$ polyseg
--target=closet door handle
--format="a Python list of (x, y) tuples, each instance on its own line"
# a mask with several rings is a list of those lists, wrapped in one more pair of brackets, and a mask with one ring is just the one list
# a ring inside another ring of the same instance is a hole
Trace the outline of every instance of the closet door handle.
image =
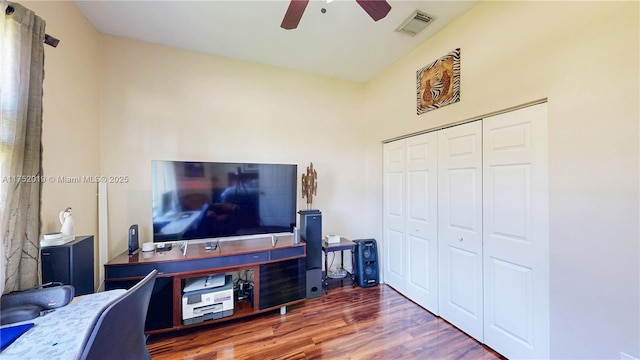
[(462, 241), (465, 239), (461, 236), (459, 236), (458, 239), (458, 241)]

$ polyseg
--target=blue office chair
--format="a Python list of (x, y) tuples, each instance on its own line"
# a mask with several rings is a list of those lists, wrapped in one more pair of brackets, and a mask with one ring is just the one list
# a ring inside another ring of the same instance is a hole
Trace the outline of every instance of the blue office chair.
[(149, 302), (155, 282), (157, 270), (153, 270), (147, 276), (121, 296), (108, 305), (102, 313), (96, 318), (90, 334), (84, 339), (82, 349), (76, 358), (83, 359), (151, 359), (146, 344), (146, 339), (144, 333), (144, 328)]

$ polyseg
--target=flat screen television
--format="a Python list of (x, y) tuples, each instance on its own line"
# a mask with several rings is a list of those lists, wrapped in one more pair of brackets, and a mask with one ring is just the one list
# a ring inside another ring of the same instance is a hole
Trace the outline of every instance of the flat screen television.
[(273, 164), (175, 161), (153, 160), (152, 164), (153, 242), (215, 238), (287, 232), (292, 232), (296, 223), (297, 165), (287, 164)]

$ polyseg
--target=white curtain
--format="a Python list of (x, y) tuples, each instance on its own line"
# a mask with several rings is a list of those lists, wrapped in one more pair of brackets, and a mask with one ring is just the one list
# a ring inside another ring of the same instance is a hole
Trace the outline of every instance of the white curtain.
[(0, 23), (0, 130), (1, 146), (0, 167), (1, 171), (0, 194), (0, 213), (2, 240), (2, 256), (0, 256), (0, 289), (3, 293), (30, 288), (39, 284), (40, 203), (42, 167), (41, 163), (42, 153), (41, 139), (42, 127), (42, 89), (44, 74), (44, 48), (45, 22), (30, 10), (18, 4), (1, 1)]

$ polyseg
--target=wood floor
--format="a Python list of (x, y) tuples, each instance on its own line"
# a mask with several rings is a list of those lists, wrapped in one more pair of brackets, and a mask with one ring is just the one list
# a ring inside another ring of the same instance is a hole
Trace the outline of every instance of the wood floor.
[(320, 298), (310, 299), (299, 305), (288, 307), (286, 315), (282, 316), (276, 311), (224, 323), (214, 324), (194, 329), (150, 336), (147, 343), (153, 360), (175, 359), (369, 359), (503, 359), (500, 355), (485, 347), (451, 325), (410, 301), (385, 284), (374, 287), (364, 288), (347, 286), (331, 290)]

